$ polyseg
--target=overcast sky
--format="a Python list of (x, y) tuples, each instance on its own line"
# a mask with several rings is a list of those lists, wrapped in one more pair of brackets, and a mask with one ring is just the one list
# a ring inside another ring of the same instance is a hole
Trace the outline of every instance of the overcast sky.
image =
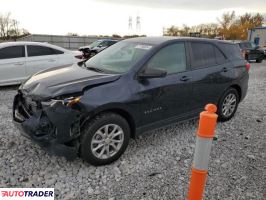
[[(214, 0), (76, 0), (74, 1), (68, 0), (0, 0), (0, 13), (12, 12), (12, 17), (19, 21), (21, 27), (25, 28), (32, 33), (45, 34), (66, 34), (69, 32), (77, 33), (81, 35), (111, 35), (115, 33), (120, 35), (131, 34), (135, 32), (136, 22), (136, 16), (140, 15), (141, 30), (138, 34), (157, 35), (162, 35), (163, 27), (168, 27), (172, 25), (181, 26), (184, 24), (191, 25), (196, 25), (202, 23), (206, 23), (217, 22), (217, 17), (221, 16), (223, 12), (235, 10), (238, 15), (248, 12), (255, 12), (266, 13), (266, 0), (224, 0), (220, 1)], [(128, 30), (128, 21), (130, 15), (133, 19), (133, 30)]]

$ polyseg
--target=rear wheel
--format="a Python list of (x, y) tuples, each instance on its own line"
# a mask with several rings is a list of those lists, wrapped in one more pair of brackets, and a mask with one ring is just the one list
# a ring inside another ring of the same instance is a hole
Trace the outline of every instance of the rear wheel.
[(128, 124), (126, 120), (121, 116), (114, 113), (106, 113), (98, 116), (86, 125), (83, 130), (81, 140), (81, 157), (86, 161), (91, 164), (96, 166), (108, 164), (116, 160), (123, 154), (127, 147), (129, 142), (130, 136), (130, 129)]
[(219, 121), (227, 121), (231, 119), (234, 115), (237, 109), (239, 101), (239, 95), (237, 90), (233, 88), (231, 88), (227, 90), (220, 99), (218, 107), (218, 111)]

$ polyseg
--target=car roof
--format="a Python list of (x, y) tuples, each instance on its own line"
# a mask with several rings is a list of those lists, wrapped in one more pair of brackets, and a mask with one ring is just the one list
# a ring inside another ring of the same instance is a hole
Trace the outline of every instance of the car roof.
[(11, 46), (24, 45), (36, 45), (49, 47), (57, 49), (63, 51), (67, 51), (67, 50), (61, 47), (54, 45), (44, 42), (40, 42), (24, 41), (16, 41), (14, 42), (6, 42), (0, 43), (0, 48)]
[(155, 45), (159, 45), (165, 43), (165, 42), (174, 41), (179, 41), (177, 40), (184, 41), (196, 41), (209, 42), (216, 43), (214, 42), (224, 43), (233, 44), (232, 42), (228, 41), (219, 40), (215, 39), (199, 38), (191, 37), (181, 37), (165, 36), (162, 36), (158, 37), (140, 37), (132, 38), (124, 40), (124, 41), (137, 42), (142, 43), (146, 43)]
[(117, 41), (119, 40), (111, 39), (101, 39), (99, 40), (96, 41)]
[(244, 43), (250, 43), (250, 41), (246, 41), (236, 40), (237, 41), (232, 41), (237, 44)]

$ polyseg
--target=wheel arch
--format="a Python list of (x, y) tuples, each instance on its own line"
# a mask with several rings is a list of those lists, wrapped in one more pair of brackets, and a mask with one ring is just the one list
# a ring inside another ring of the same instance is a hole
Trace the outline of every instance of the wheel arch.
[(91, 120), (93, 119), (98, 115), (105, 113), (114, 113), (119, 115), (123, 117), (127, 122), (130, 128), (130, 134), (131, 138), (135, 138), (136, 130), (136, 125), (134, 119), (134, 118), (130, 113), (130, 112), (125, 109), (118, 107), (114, 107), (110, 108), (107, 108), (99, 110), (90, 115), (83, 120), (82, 119), (81, 128), (87, 123)]
[(233, 88), (237, 90), (239, 96), (239, 100), (243, 99), (242, 98), (242, 90), (240, 86), (236, 84), (232, 85), (227, 89), (232, 88)]

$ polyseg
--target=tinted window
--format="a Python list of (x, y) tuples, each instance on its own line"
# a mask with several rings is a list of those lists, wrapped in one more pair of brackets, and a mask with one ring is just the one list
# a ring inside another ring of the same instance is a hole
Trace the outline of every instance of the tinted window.
[(257, 47), (256, 46), (256, 45), (250, 42), (242, 42), (244, 43), (239, 43), (240, 48), (243, 49), (249, 49)]
[(108, 46), (108, 41), (104, 41), (100, 43), (101, 48), (102, 47), (104, 47)]
[(191, 45), (191, 54), (192, 52), (191, 59), (191, 63), (193, 68), (204, 67), (213, 66), (211, 65), (216, 65), (216, 61), (214, 47), (212, 44), (195, 42), (192, 42)]
[(225, 43), (220, 43), (219, 45), (228, 58), (233, 59), (238, 59), (243, 58), (241, 54), (241, 49), (240, 51), (239, 45), (235, 44)]
[(165, 69), (167, 72), (167, 74), (170, 74), (185, 71), (186, 69), (186, 58), (185, 47), (184, 43), (176, 43), (178, 44), (173, 44), (166, 47), (165, 47), (155, 54), (149, 61), (147, 65), (148, 68), (150, 68)]
[(0, 59), (7, 59), (16, 58), (25, 57), (25, 47), (23, 46), (13, 46), (11, 47), (7, 47), (0, 49)]
[(226, 59), (224, 55), (218, 48), (214, 47), (215, 49), (216, 63), (218, 64), (222, 64), (226, 62)]
[(59, 54), (63, 54), (64, 52), (51, 48), (42, 46), (32, 45), (28, 45), (27, 48), (28, 52), (28, 56), (30, 57), (37, 56), (54, 55)]
[(109, 46), (110, 46), (116, 43), (116, 41), (109, 41)]

